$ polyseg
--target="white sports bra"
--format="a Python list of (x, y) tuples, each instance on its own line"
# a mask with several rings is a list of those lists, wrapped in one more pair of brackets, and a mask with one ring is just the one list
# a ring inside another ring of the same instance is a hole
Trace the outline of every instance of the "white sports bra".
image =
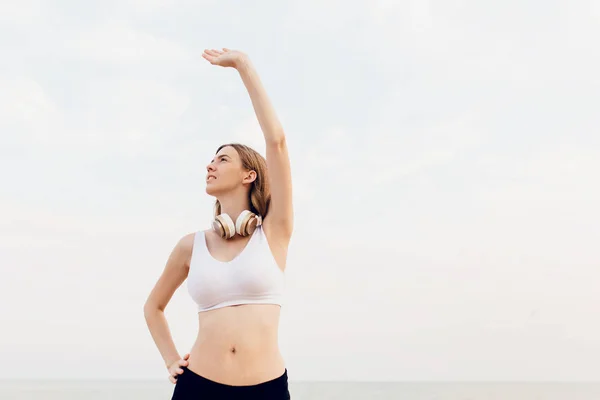
[(285, 281), (283, 272), (278, 266), (271, 252), (265, 235), (262, 226), (258, 226), (253, 233), (242, 252), (231, 261), (226, 262), (215, 259), (208, 250), (204, 231), (195, 232), (194, 242), (187, 281), (187, 288), (189, 294), (197, 305), (198, 312), (206, 311), (234, 305), (247, 304), (273, 304), (282, 305), (283, 301)]

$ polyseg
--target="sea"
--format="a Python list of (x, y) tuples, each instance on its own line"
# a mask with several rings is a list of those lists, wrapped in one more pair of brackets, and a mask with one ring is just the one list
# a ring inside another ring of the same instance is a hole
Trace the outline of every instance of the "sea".
[[(407, 400), (600, 400), (600, 382), (504, 382), (500, 383), (470, 382), (302, 382), (289, 381), (289, 387), (292, 400)], [(7, 400), (106, 400), (166, 400), (171, 399), (174, 385), (168, 382), (132, 380), (108, 381), (59, 381), (0, 380), (0, 400)]]

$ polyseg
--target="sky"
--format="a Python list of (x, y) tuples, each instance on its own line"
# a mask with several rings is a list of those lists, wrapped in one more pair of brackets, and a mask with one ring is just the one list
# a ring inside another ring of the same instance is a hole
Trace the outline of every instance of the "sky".
[[(264, 155), (263, 137), (244, 86), (235, 71), (210, 65), (200, 56), (205, 48), (233, 48), (246, 52), (256, 67), (286, 132), (292, 165), (295, 223), (286, 272), (286, 295), (280, 323), (280, 347), (292, 380), (599, 380), (600, 305), (600, 111), (600, 1), (382, 0), (358, 1), (323, 0), (246, 2), (230, 1), (127, 0), (98, 2), (0, 1), (0, 163), (2, 183), (0, 187), (0, 376), (6, 379), (166, 379), (166, 369), (144, 321), (143, 305), (176, 242), (185, 234), (210, 227), (213, 199), (205, 193), (205, 169), (220, 143), (238, 141), (252, 146)], [(197, 333), (197, 314), (183, 284), (165, 309), (169, 327), (181, 355), (190, 350)]]

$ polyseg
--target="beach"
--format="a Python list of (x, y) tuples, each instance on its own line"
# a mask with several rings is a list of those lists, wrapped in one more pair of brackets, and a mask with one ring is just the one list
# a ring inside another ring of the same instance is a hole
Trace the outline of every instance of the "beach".
[[(583, 383), (569, 382), (522, 382), (509, 383), (449, 382), (289, 382), (292, 400), (356, 400), (360, 399), (377, 400), (512, 400), (595, 400), (600, 399), (600, 382)], [(0, 399), (5, 400), (72, 400), (84, 398), (88, 400), (129, 400), (133, 399), (156, 400), (169, 400), (174, 386), (168, 382), (132, 380), (65, 381), (67, 380), (41, 381), (11, 380), (13, 381), (0, 381)]]

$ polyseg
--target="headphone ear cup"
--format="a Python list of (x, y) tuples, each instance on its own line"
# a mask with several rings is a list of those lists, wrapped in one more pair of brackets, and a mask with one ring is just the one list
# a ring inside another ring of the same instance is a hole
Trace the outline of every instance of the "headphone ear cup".
[(212, 224), (215, 231), (223, 238), (228, 239), (232, 238), (235, 234), (235, 228), (232, 218), (227, 214), (224, 213), (219, 215), (214, 219)]
[(224, 238), (226, 234), (225, 231), (225, 230), (221, 222), (217, 216), (212, 222), (212, 228), (220, 237)]
[(253, 233), (257, 226), (258, 220), (256, 214), (253, 213), (247, 210), (244, 210), (237, 219), (236, 224), (236, 231), (239, 235), (243, 236), (247, 236)]

